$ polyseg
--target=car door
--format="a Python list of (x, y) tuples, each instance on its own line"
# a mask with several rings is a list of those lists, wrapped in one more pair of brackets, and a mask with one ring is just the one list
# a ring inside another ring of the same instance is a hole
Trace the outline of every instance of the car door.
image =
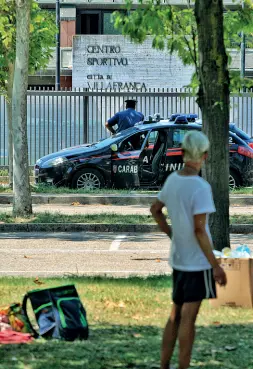
[(165, 174), (166, 172), (165, 178), (174, 171), (176, 171), (182, 169), (184, 165), (182, 155), (182, 150), (181, 148), (184, 137), (189, 130), (187, 127), (174, 127), (169, 130), (168, 140), (169, 140), (166, 154), (165, 169)]
[(140, 179), (142, 168), (143, 160), (141, 155), (143, 151), (145, 144), (148, 131), (141, 131), (129, 136), (118, 143), (116, 152), (112, 152), (111, 162), (112, 168), (112, 183), (115, 188), (135, 188), (140, 186)]
[(154, 129), (149, 133), (147, 138), (146, 143), (141, 156), (143, 163), (141, 175), (140, 179), (142, 184), (146, 185), (157, 182), (162, 175), (163, 177), (165, 159), (167, 147), (167, 130), (159, 128), (158, 129)]
[(148, 137), (146, 144), (144, 148), (143, 157), (143, 169), (147, 171), (149, 171), (151, 166), (154, 147), (157, 141), (158, 135), (158, 130), (153, 130), (149, 132)]

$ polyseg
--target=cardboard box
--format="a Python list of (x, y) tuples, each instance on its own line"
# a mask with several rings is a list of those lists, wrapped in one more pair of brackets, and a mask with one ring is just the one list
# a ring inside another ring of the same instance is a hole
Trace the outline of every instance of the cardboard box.
[(227, 275), (227, 283), (226, 287), (221, 287), (217, 284), (217, 299), (210, 300), (213, 307), (226, 306), (236, 307), (253, 308), (253, 259), (247, 259), (225, 258), (223, 259), (219, 259), (219, 263), (224, 269)]

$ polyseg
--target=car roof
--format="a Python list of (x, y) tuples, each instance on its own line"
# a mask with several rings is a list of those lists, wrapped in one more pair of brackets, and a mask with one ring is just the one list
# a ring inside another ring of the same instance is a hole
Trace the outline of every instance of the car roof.
[[(177, 128), (191, 128), (201, 130), (202, 126), (202, 124), (196, 123), (190, 122), (192, 123), (182, 124), (175, 124), (175, 123), (168, 120), (160, 120), (162, 121), (151, 123), (145, 123), (141, 122), (136, 124), (134, 127), (141, 131), (148, 130), (159, 129), (170, 128), (172, 127), (176, 129)], [(241, 139), (237, 134), (232, 131), (229, 131), (229, 135), (232, 136), (237, 143), (244, 146), (246, 145), (244, 140)]]
[(135, 127), (139, 130), (155, 129), (170, 128), (170, 127), (177, 128), (188, 127), (201, 129), (201, 125), (196, 123), (179, 124), (175, 124), (175, 123), (168, 120), (162, 120), (158, 122), (149, 123), (145, 123), (141, 122), (135, 125)]

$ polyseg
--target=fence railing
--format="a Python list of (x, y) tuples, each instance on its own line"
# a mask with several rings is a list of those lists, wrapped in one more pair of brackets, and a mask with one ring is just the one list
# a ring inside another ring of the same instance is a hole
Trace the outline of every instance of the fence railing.
[[(118, 111), (123, 110), (125, 105), (124, 101), (128, 98), (134, 98), (138, 101), (137, 110), (141, 111), (145, 116), (160, 113), (165, 119), (175, 112), (186, 113), (196, 113), (201, 119), (201, 113), (195, 98), (188, 89), (175, 89), (173, 90), (151, 90), (143, 92), (92, 91), (83, 91), (79, 90), (69, 91), (29, 90), (27, 98), (27, 123), (29, 164), (33, 166), (37, 159), (50, 153), (72, 146), (94, 142), (109, 135), (104, 126), (106, 121)], [(235, 123), (252, 137), (253, 135), (253, 94), (249, 93), (231, 94), (230, 121)], [(6, 102), (3, 96), (0, 96), (0, 167), (8, 166), (8, 131)]]

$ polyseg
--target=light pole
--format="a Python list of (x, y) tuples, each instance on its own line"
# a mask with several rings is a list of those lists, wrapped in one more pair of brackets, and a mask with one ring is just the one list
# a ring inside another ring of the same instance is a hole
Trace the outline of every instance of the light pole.
[[(243, 31), (241, 33), (241, 78), (244, 79), (245, 77), (245, 35)], [(244, 0), (242, 2), (242, 10), (244, 10), (245, 5)]]
[(56, 63), (55, 82), (55, 88), (56, 90), (60, 90), (60, 70), (61, 72), (60, 63), (60, 5), (59, 0), (56, 0), (56, 25), (57, 29), (56, 40)]

